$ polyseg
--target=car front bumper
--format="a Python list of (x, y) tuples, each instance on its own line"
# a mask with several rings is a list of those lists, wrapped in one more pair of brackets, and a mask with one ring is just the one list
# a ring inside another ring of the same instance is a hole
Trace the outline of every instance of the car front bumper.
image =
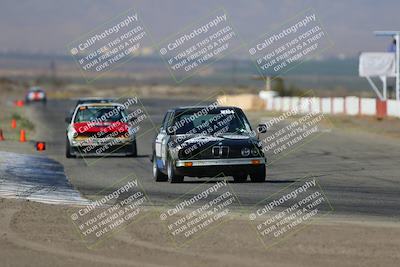
[(189, 176), (196, 177), (211, 177), (219, 175), (228, 176), (232, 176), (244, 174), (252, 174), (258, 173), (261, 169), (265, 169), (266, 159), (262, 157), (256, 158), (248, 158), (226, 159), (215, 159), (193, 160), (179, 160), (175, 162), (175, 172), (179, 175)]
[(71, 142), (71, 146), (76, 147), (89, 147), (94, 146), (98, 147), (103, 146), (122, 146), (128, 144), (132, 144), (134, 139), (130, 138), (78, 138), (80, 139), (74, 138)]
[(259, 158), (244, 158), (222, 159), (213, 159), (191, 160), (177, 160), (175, 166), (178, 167), (184, 167), (191, 163), (191, 166), (195, 167), (198, 166), (214, 166), (245, 165), (254, 165), (265, 164), (266, 162), (265, 158), (261, 157), (257, 157)]
[(132, 145), (134, 144), (134, 140), (127, 138), (122, 139), (122, 138), (109, 138), (106, 140), (92, 140), (89, 142), (81, 140), (72, 140), (71, 145), (71, 154), (76, 155), (82, 156), (115, 155), (128, 155), (132, 154)]

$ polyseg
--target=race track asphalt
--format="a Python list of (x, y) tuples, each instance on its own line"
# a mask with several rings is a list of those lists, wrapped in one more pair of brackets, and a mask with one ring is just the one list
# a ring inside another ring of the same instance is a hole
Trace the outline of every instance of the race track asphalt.
[[(267, 167), (267, 183), (256, 183), (230, 184), (244, 207), (252, 206), (269, 197), (273, 194), (290, 185), (296, 180), (311, 175), (317, 178), (319, 184), (323, 190), (333, 209), (332, 214), (345, 215), (364, 215), (400, 218), (399, 204), (400, 200), (400, 141), (357, 131), (347, 131), (336, 127), (283, 158), (274, 162)], [(138, 158), (117, 157), (91, 158), (89, 162), (81, 158), (65, 159), (65, 127), (64, 117), (76, 102), (72, 100), (52, 100), (48, 102), (47, 106), (35, 105), (28, 107), (31, 118), (38, 127), (37, 138), (47, 142), (47, 148), (46, 155), (62, 164), (70, 182), (83, 196), (90, 197), (111, 186), (122, 178), (133, 175), (139, 179), (151, 201), (156, 205), (165, 205), (171, 201), (180, 197), (184, 194), (194, 194), (193, 189), (202, 184), (204, 180), (193, 178), (185, 178), (185, 182), (180, 184), (157, 183), (152, 180), (150, 156), (152, 141), (165, 112), (171, 107), (196, 104), (196, 100), (145, 98), (140, 100), (150, 116), (152, 123), (146, 122), (142, 130), (147, 132), (138, 138)]]

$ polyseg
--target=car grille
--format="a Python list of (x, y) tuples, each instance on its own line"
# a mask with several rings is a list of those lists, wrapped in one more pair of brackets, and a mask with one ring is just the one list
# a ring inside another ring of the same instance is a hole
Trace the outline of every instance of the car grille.
[(124, 138), (128, 137), (128, 134), (125, 132), (118, 132), (120, 133), (112, 132), (108, 133), (102, 132), (95, 133), (91, 132), (82, 132), (84, 133), (79, 133), (77, 137), (80, 138)]
[(229, 147), (225, 146), (214, 146), (211, 148), (212, 154), (213, 156), (217, 158), (227, 158), (229, 155)]
[(242, 157), (240, 153), (240, 148), (237, 148), (225, 146), (209, 146), (207, 147), (201, 147), (193, 151), (187, 152), (187, 150), (185, 154), (185, 149), (181, 149), (179, 152), (179, 158), (182, 159), (205, 159), (226, 158), (240, 158)]

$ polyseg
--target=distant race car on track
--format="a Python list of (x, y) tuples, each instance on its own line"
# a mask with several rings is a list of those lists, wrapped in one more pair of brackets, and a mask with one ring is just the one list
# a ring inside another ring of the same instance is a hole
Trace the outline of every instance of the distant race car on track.
[(134, 118), (129, 118), (125, 111), (125, 107), (121, 104), (115, 103), (102, 103), (98, 104), (81, 104), (76, 107), (68, 124), (66, 134), (66, 158), (77, 156), (97, 156), (107, 154), (131, 156), (136, 157), (137, 153), (136, 136), (134, 128), (129, 125), (129, 121)]
[[(153, 143), (153, 154), (152, 159), (153, 167), (153, 174), (155, 181), (183, 182), (184, 176), (199, 177), (213, 177), (218, 175), (233, 176), (235, 182), (245, 182), (249, 175), (252, 182), (264, 182), (266, 177), (266, 172), (265, 168), (266, 160), (258, 141), (245, 115), (241, 109), (236, 107), (184, 107), (172, 109), (167, 112), (162, 123), (160, 130)], [(266, 128), (259, 126), (260, 132), (265, 132)]]
[(47, 99), (46, 93), (42, 88), (38, 87), (31, 87), (28, 91), (25, 96), (25, 102), (28, 104), (32, 102), (41, 102), (46, 105)]

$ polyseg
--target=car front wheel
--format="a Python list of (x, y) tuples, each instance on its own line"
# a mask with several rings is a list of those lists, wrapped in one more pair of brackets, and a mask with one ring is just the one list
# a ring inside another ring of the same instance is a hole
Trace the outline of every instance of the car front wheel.
[(158, 167), (157, 164), (156, 156), (154, 153), (153, 157), (152, 168), (153, 173), (153, 177), (156, 182), (161, 182), (166, 181), (168, 180), (168, 176), (161, 172)]
[(169, 159), (167, 165), (168, 181), (171, 183), (179, 183), (184, 181), (184, 177), (176, 174), (172, 159)]
[(137, 147), (136, 138), (131, 145), (131, 154), (127, 155), (130, 157), (137, 157)]
[(68, 137), (66, 139), (66, 158), (71, 158), (75, 157), (71, 154), (71, 146), (69, 142)]

